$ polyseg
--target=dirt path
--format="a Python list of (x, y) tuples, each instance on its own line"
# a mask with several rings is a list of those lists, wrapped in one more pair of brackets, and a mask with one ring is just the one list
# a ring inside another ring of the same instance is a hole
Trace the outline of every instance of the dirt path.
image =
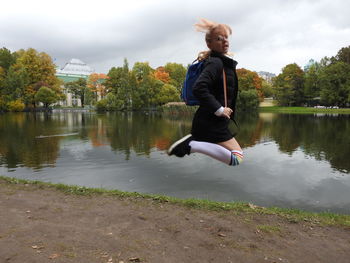
[(69, 195), (47, 187), (40, 188), (34, 185), (17, 185), (0, 182), (0, 262), (36, 263), (47, 262), (80, 262), (85, 263), (96, 262), (123, 263), (132, 262), (192, 262), (292, 262), (338, 262), (349, 262), (350, 254), (350, 228), (342, 227), (326, 227), (316, 226), (309, 223), (292, 223), (277, 216), (242, 213), (205, 211), (167, 203), (160, 204), (150, 200), (131, 198), (121, 198), (101, 195), (85, 196)]

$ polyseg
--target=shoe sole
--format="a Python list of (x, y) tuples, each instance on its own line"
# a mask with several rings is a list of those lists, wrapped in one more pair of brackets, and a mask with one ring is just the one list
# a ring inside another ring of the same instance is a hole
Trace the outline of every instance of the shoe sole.
[(193, 135), (189, 134), (188, 135), (182, 138), (171, 145), (167, 152), (167, 153), (170, 157), (171, 154), (170, 154), (175, 147), (186, 140), (187, 139)]

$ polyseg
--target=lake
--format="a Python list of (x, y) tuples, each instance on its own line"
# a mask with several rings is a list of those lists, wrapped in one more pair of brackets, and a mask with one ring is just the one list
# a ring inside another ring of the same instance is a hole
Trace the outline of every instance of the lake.
[(232, 129), (238, 131), (237, 138), (245, 153), (244, 163), (237, 167), (230, 167), (201, 154), (192, 154), (183, 158), (169, 157), (165, 152), (171, 143), (189, 133), (191, 126), (191, 117), (168, 117), (153, 113), (108, 113), (58, 112), (49, 114), (41, 113), (9, 113), (0, 115), (0, 175), (47, 182), (60, 183), (144, 193), (159, 194), (183, 198), (192, 198), (222, 201), (239, 201), (250, 202), (262, 206), (274, 206), (312, 211), (327, 211), (339, 213), (350, 214), (350, 115), (300, 114), (253, 113), (241, 115), (238, 119), (239, 129), (232, 125)]

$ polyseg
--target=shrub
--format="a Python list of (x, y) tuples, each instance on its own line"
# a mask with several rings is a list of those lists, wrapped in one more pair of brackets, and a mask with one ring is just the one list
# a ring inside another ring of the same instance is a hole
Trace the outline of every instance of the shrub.
[(96, 103), (96, 110), (99, 111), (106, 111), (107, 109), (107, 99), (102, 99)]
[(256, 110), (258, 108), (259, 104), (259, 97), (257, 92), (255, 89), (252, 89), (248, 90), (242, 90), (239, 94), (237, 102), (237, 108), (242, 111)]
[(23, 102), (21, 100), (17, 99), (17, 100), (9, 102), (8, 105), (8, 107), (9, 111), (16, 112), (20, 112), (24, 110), (25, 106)]
[(3, 111), (7, 111), (8, 109), (8, 105), (3, 97), (0, 97), (0, 112)]

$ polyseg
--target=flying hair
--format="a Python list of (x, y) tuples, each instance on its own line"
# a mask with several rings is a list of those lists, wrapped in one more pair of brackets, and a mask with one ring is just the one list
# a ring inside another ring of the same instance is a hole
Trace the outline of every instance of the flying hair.
[[(220, 27), (224, 28), (228, 35), (230, 35), (232, 34), (232, 30), (230, 26), (212, 21), (209, 20), (201, 17), (200, 22), (199, 22), (194, 25), (196, 30), (196, 31), (200, 32), (205, 33), (205, 39), (207, 43), (210, 41), (211, 34), (216, 28)], [(200, 61), (205, 59), (209, 56), (211, 51), (210, 50), (208, 51), (204, 51), (200, 52), (197, 59)], [(226, 55), (232, 55), (234, 54), (230, 53)]]

